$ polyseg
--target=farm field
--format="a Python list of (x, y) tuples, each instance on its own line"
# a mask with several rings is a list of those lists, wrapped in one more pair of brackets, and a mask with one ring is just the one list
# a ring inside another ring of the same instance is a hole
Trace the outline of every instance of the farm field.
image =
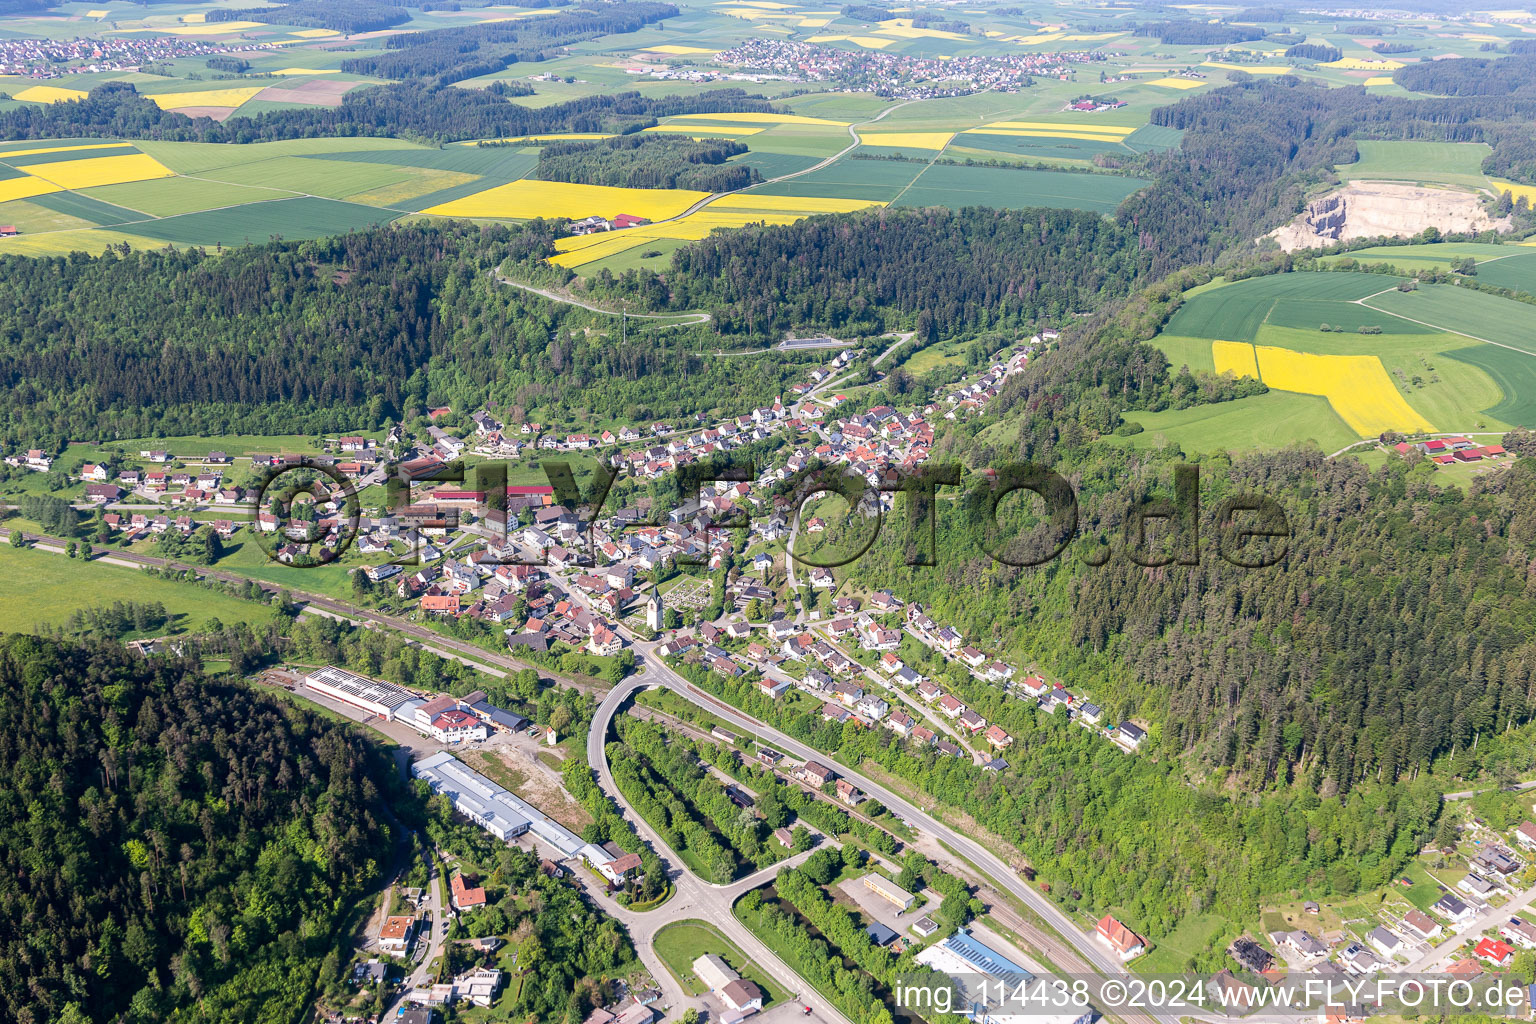
[(1530, 329), (1534, 307), (1516, 301), (1450, 285), (1427, 285), (1410, 292), (1388, 291), (1368, 300), (1372, 307), (1409, 319), (1433, 325), (1441, 330), (1508, 347), (1536, 357), (1536, 337)]
[(1165, 327), (1165, 333), (1176, 336), (1239, 341), (1254, 341), (1259, 328), (1282, 299), (1305, 299), (1312, 302), (1351, 302), (1385, 289), (1392, 290), (1400, 279), (1391, 276), (1349, 272), (1300, 272), (1265, 276), (1222, 285), (1189, 298), (1176, 312)]
[[(1506, 424), (1486, 412), (1504, 399), (1504, 393), (1495, 379), (1458, 359), (1462, 350), (1490, 348), (1457, 335), (1441, 333), (1399, 333), (1376, 335), (1341, 334), (1264, 325), (1256, 338), (1259, 345), (1329, 356), (1369, 356), (1378, 359), (1409, 406), (1441, 430), (1502, 429)], [(1403, 321), (1391, 319), (1392, 331)]]
[(1258, 378), (1272, 389), (1325, 397), (1335, 412), (1361, 437), (1389, 430), (1416, 432), (1435, 430), (1435, 426), (1408, 405), (1389, 377), (1379, 358), (1373, 355), (1319, 355), (1270, 346), (1254, 345), (1250, 354), (1238, 343), (1219, 343), (1213, 348), (1217, 371), (1253, 376), (1256, 359)]
[(1536, 361), (1523, 353), (1496, 346), (1475, 344), (1446, 352), (1449, 358), (1473, 366), (1488, 375), (1500, 388), (1502, 400), (1486, 408), (1487, 415), (1505, 423), (1536, 428)]
[(1315, 396), (1275, 392), (1182, 410), (1129, 413), (1125, 419), (1143, 425), (1144, 431), (1126, 438), (1111, 435), (1111, 441), (1142, 449), (1175, 444), (1187, 452), (1271, 450), (1298, 444), (1315, 446), (1326, 452), (1333, 452), (1359, 439), (1331, 408), (1326, 399)]
[(261, 606), (210, 590), (148, 576), (141, 570), (108, 564), (97, 559), (88, 562), (34, 549), (19, 550), (0, 544), (0, 615), (7, 630), (28, 631), (42, 625), (61, 625), (75, 610), (132, 601), (161, 603), (174, 618), (169, 632), (188, 632), (203, 628), (213, 618), (227, 622), (264, 621), (268, 614)]
[(1360, 140), (1357, 144), (1360, 159), (1352, 164), (1339, 165), (1336, 170), (1344, 180), (1385, 180), (1456, 184), (1482, 187), (1488, 182), (1480, 166), (1491, 150), (1487, 144), (1425, 141), (1394, 141)]
[(1434, 268), (1447, 270), (1453, 261), (1469, 257), (1477, 261), (1479, 276), (1482, 275), (1484, 262), (1496, 260), (1501, 262), (1524, 252), (1520, 247), (1494, 243), (1472, 242), (1441, 242), (1415, 244), (1375, 246), (1352, 251), (1346, 254), (1324, 257), (1325, 262), (1332, 264), (1345, 260), (1353, 260), (1365, 264), (1389, 263), (1405, 271)]
[(1479, 282), (1530, 294), (1536, 294), (1536, 250), (1527, 250), (1514, 254), (1476, 263), (1476, 274)]
[(1024, 170), (932, 164), (920, 173), (892, 205), (909, 207), (942, 206), (957, 209), (967, 206), (989, 206), (1014, 209), (1036, 206), (1047, 206), (1091, 210), (1110, 215), (1129, 194), (1147, 183), (1140, 178), (1056, 171)]

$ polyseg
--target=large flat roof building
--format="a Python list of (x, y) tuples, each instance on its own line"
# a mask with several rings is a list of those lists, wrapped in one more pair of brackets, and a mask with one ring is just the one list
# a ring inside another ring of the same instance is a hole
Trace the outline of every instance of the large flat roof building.
[(373, 680), (333, 666), (328, 666), (316, 670), (303, 678), (305, 686), (325, 696), (390, 720), (403, 718), (409, 720), (414, 709), (425, 703), (416, 693), (395, 684)]
[(586, 845), (580, 838), (524, 800), (471, 769), (447, 752), (439, 752), (411, 765), (412, 776), (426, 780), (431, 789), (448, 797), (456, 809), (499, 838), (508, 840), (528, 832), (554, 847), (565, 857), (576, 855)]
[(1058, 1014), (1041, 1014), (1039, 1004), (1027, 1004), (1027, 996), (1020, 1000), (1017, 994), (1036, 980), (1032, 973), (978, 939), (963, 927), (918, 954), (917, 961), (949, 976), (961, 1001), (957, 1011), (978, 1024), (1089, 1024), (1094, 1014), (1090, 1007), (1067, 1008)]

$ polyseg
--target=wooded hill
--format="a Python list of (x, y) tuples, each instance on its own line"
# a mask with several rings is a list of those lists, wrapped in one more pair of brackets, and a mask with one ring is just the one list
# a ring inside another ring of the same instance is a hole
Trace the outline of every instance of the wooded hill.
[(11, 636), (0, 642), (0, 689), (7, 711), (0, 752), (7, 767), (0, 791), (0, 1019), (9, 1022), (266, 1022), (288, 1024), (302, 1012), (322, 971), (335, 972), (354, 900), (377, 882), (391, 848), (390, 830), (381, 816), (381, 787), (394, 767), (387, 756), (332, 724), (244, 687), (213, 683), (178, 661), (138, 659), (117, 645), (65, 646), (33, 637)]
[(725, 163), (729, 158), (747, 153), (749, 148), (739, 141), (724, 139), (698, 139), (664, 133), (634, 133), (603, 140), (549, 143), (541, 148), (535, 173), (538, 179), (627, 188), (687, 189), (706, 192), (734, 191), (762, 181), (761, 173), (749, 165)]

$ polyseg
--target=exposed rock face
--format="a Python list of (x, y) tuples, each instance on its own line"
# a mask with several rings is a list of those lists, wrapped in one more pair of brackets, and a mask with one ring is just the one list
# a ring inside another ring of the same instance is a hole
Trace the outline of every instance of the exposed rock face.
[(1270, 233), (1286, 251), (1325, 246), (1337, 241), (1385, 236), (1410, 237), (1432, 226), (1444, 232), (1510, 231), (1510, 218), (1493, 219), (1484, 209), (1482, 196), (1473, 192), (1382, 182), (1354, 182), (1309, 203), (1305, 211), (1290, 223)]

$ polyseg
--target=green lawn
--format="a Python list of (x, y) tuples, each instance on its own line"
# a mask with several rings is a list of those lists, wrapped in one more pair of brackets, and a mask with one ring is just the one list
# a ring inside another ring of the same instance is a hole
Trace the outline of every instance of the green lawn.
[(1311, 444), (1330, 453), (1360, 439), (1334, 412), (1324, 397), (1273, 391), (1265, 394), (1226, 402), (1153, 413), (1132, 411), (1125, 414), (1126, 420), (1142, 424), (1144, 432), (1126, 438), (1112, 437), (1112, 441), (1143, 449), (1174, 443), (1187, 452), (1236, 451), (1279, 448), (1297, 444)]
[(668, 924), (654, 935), (654, 949), (683, 988), (696, 997), (707, 991), (700, 979), (693, 973), (692, 965), (699, 956), (712, 953), (720, 956), (743, 977), (754, 982), (763, 991), (765, 1008), (783, 998), (776, 988), (768, 983), (765, 973), (714, 926), (700, 920), (686, 920)]
[(7, 631), (29, 631), (43, 624), (60, 625), (77, 609), (110, 605), (117, 601), (160, 602), (175, 617), (168, 633), (200, 630), (209, 620), (263, 622), (272, 614), (267, 607), (196, 586), (152, 577), (139, 570), (107, 564), (98, 559), (88, 562), (34, 549), (16, 549), (0, 543), (0, 617)]
[(1133, 969), (1142, 974), (1174, 974), (1184, 971), (1190, 958), (1207, 950), (1213, 940), (1227, 928), (1229, 923), (1224, 917), (1216, 914), (1193, 914), (1183, 917), (1173, 931), (1155, 942), (1152, 951), (1134, 961)]

